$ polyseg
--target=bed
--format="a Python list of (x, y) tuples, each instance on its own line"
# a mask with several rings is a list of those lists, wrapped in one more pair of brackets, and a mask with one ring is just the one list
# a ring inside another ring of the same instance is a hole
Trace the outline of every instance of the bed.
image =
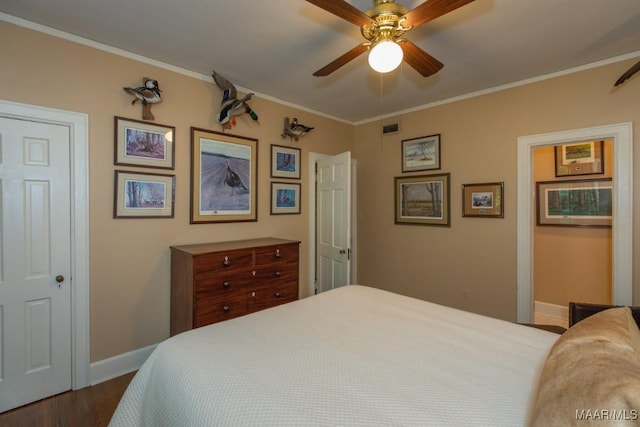
[(135, 376), (121, 400), (111, 421), (110, 426), (203, 426), (218, 425), (241, 426), (467, 426), (471, 425), (504, 426), (526, 425), (530, 422), (539, 381), (548, 353), (560, 335), (549, 332), (450, 308), (366, 286), (350, 285), (287, 304), (180, 334), (160, 343)]

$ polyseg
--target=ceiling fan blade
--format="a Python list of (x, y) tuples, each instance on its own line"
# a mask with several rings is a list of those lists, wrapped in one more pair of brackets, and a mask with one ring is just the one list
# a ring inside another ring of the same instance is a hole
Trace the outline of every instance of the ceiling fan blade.
[(374, 21), (364, 13), (350, 4), (343, 0), (306, 0), (306, 1), (331, 13), (347, 21), (359, 26), (368, 26), (372, 25)]
[(404, 53), (404, 60), (424, 77), (427, 77), (436, 73), (443, 68), (443, 64), (410, 41), (402, 39), (398, 41)]
[(338, 69), (369, 49), (371, 43), (362, 43), (349, 51), (324, 67), (312, 74), (318, 77), (326, 76), (330, 74)]
[(416, 27), (439, 17), (467, 4), (475, 0), (427, 0), (403, 16), (406, 18), (406, 26), (411, 26)]

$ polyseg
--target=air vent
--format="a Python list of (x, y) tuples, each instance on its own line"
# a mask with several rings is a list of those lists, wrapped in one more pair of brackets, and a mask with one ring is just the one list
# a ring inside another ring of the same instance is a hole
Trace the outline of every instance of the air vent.
[(399, 128), (399, 127), (398, 123), (392, 123), (394, 124), (389, 124), (383, 125), (382, 130), (382, 134), (384, 135), (398, 132)]

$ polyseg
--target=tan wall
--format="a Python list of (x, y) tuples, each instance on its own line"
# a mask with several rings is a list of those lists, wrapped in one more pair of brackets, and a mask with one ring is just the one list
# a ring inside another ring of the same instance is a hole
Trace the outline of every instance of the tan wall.
[[(535, 226), (534, 231), (534, 300), (567, 307), (570, 301), (610, 304), (612, 300), (612, 228), (557, 227), (553, 226)], [(607, 178), (612, 177), (613, 140), (606, 140), (604, 146), (604, 174), (555, 178), (555, 152), (553, 146), (541, 147), (534, 149), (534, 182), (584, 179)]]
[[(356, 155), (358, 160), (359, 204), (359, 282), (412, 296), (509, 320), (516, 320), (516, 239), (517, 137), (639, 120), (638, 97), (640, 90), (640, 78), (634, 78), (621, 87), (613, 90), (613, 82), (635, 62), (631, 60), (406, 114), (399, 117), (401, 132), (380, 138), (381, 121), (358, 125), (356, 131)], [(438, 133), (442, 135), (442, 172), (451, 172), (451, 228), (406, 225), (394, 225), (394, 204), (393, 177), (401, 175), (400, 140)], [(505, 181), (505, 219), (461, 218), (461, 185), (467, 183), (489, 182)], [(640, 276), (634, 271), (634, 298), (636, 304), (640, 303)], [(634, 172), (638, 177), (639, 151), (634, 152)], [(639, 185), (635, 185), (635, 212), (640, 202)], [(633, 266), (640, 265), (638, 248), (636, 244)], [(634, 235), (638, 234), (638, 215), (634, 215)], [(638, 139), (639, 128), (635, 125), (634, 140)], [(468, 298), (463, 300), (463, 289), (467, 291)]]
[[(258, 139), (258, 222), (226, 224), (189, 224), (190, 126), (221, 130), (213, 118), (220, 101), (220, 91), (212, 82), (197, 79), (5, 23), (0, 22), (0, 99), (86, 113), (89, 117), (90, 185), (91, 361), (97, 361), (159, 342), (169, 336), (170, 245), (272, 236), (301, 240), (301, 294), (306, 297), (308, 270), (307, 252), (309, 191), (307, 156), (310, 151), (329, 154), (336, 154), (354, 148), (354, 126), (255, 97), (250, 104), (260, 116), (260, 124), (241, 117), (232, 133)], [(131, 98), (121, 87), (140, 84), (143, 76), (157, 78), (164, 93), (164, 101), (152, 108), (157, 123), (176, 126), (175, 172), (176, 178), (176, 206), (174, 219), (113, 219), (114, 142), (113, 129), (114, 115), (141, 119), (141, 106), (130, 106)], [(270, 144), (288, 145), (289, 141), (280, 138), (284, 116), (298, 117), (302, 123), (313, 125), (316, 129), (293, 145), (302, 149), (302, 215), (270, 216)]]

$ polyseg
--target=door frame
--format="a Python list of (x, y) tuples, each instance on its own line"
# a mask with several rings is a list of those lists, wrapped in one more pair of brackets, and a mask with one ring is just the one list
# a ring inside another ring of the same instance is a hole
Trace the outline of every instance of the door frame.
[(71, 385), (74, 390), (88, 386), (90, 382), (90, 331), (89, 327), (90, 311), (89, 290), (90, 292), (89, 225), (88, 124), (88, 114), (0, 100), (0, 117), (65, 126), (69, 128), (70, 141), (71, 205), (71, 352)]
[(533, 228), (533, 209), (535, 198), (533, 176), (533, 149), (537, 147), (553, 145), (584, 140), (613, 138), (613, 196), (614, 200), (612, 234), (612, 295), (613, 305), (631, 305), (633, 301), (633, 201), (633, 131), (631, 122), (519, 137), (517, 160), (518, 174), (517, 197), (517, 322), (531, 323), (533, 319)]
[[(331, 157), (331, 155), (319, 153), (309, 152), (308, 182), (310, 183), (309, 188), (309, 234), (308, 239), (309, 243), (308, 250), (308, 282), (307, 295), (311, 296), (315, 294), (316, 264), (316, 198), (317, 194), (316, 181), (316, 163), (325, 158)], [(357, 187), (356, 182), (356, 161), (352, 157), (351, 162), (351, 237), (351, 242), (350, 246), (351, 250), (351, 263), (350, 274), (352, 283), (357, 283), (357, 224), (356, 217), (357, 195), (356, 191)]]

